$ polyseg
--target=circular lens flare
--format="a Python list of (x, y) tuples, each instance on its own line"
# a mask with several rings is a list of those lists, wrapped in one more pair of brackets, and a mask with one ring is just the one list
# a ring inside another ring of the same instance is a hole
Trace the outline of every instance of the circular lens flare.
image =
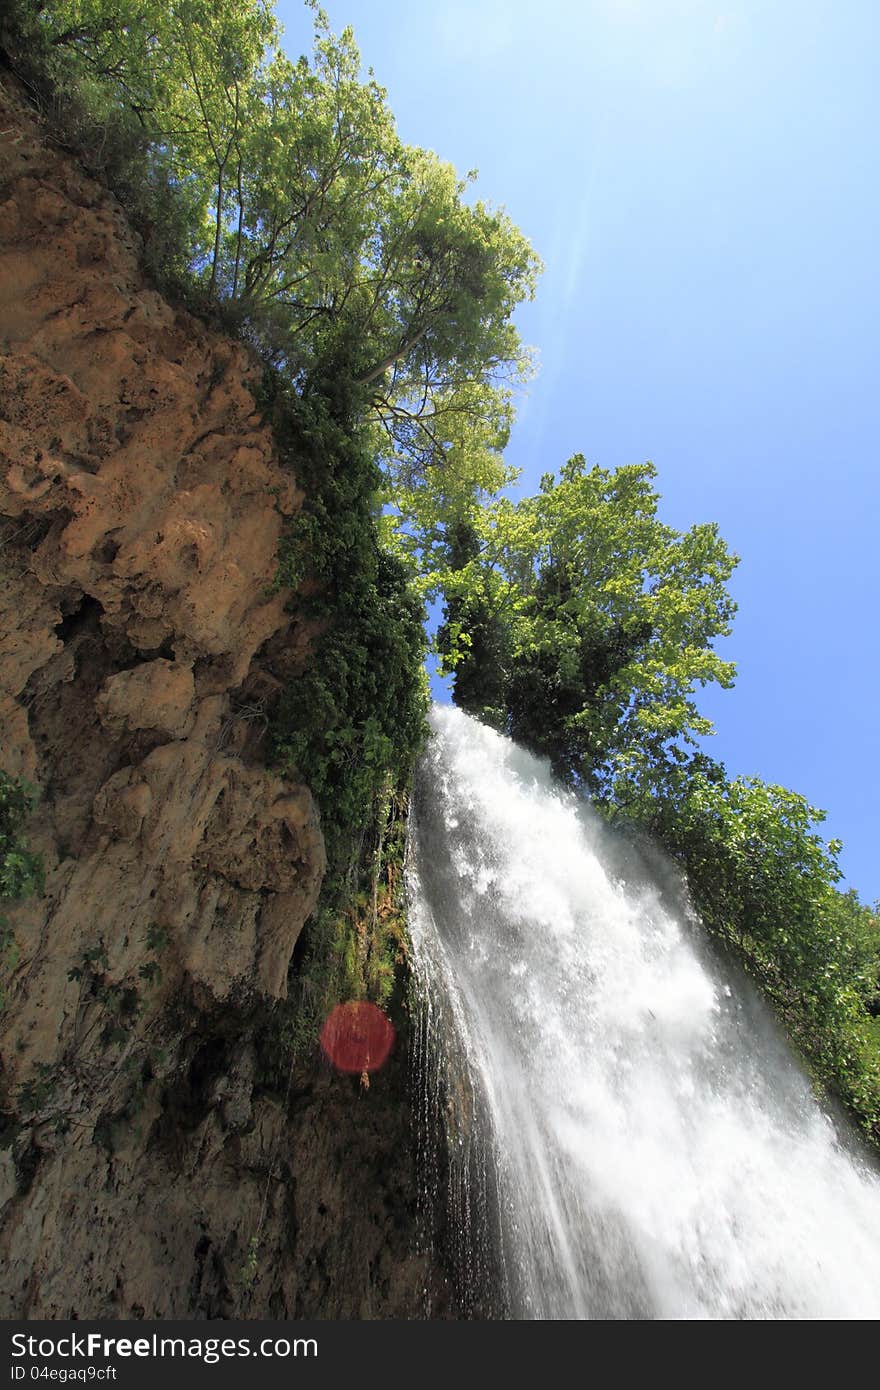
[(329, 1060), (339, 1071), (361, 1075), (378, 1070), (388, 1058), (395, 1036), (394, 1028), (382, 1010), (368, 1001), (351, 1001), (335, 1006), (325, 1021), (320, 1034), (321, 1047)]

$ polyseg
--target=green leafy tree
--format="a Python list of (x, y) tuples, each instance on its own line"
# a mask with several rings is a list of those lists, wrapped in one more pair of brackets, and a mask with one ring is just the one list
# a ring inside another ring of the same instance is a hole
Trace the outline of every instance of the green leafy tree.
[(465, 473), (489, 452), (498, 471), (510, 421), (509, 392), (528, 375), (529, 361), (511, 319), (517, 303), (532, 295), (540, 262), (505, 212), (465, 198), (467, 182), (431, 153), (401, 143), (383, 91), (371, 76), (362, 81), (360, 56), (350, 28), (336, 37), (316, 3), (314, 55), (294, 62), (282, 51), (271, 6), (263, 0), (144, 0), (43, 0), (27, 32), (48, 54), (45, 61), (57, 81), (78, 92), (99, 125), (123, 127), (139, 149), (157, 194), (169, 184), (187, 211), (184, 261), (210, 300), (231, 308), (241, 331), (295, 381), (332, 369), (346, 379), (394, 486), (424, 487), (431, 471), (452, 464)]
[(504, 500), (479, 512), (447, 541), (446, 568), (438, 575), (448, 606), (438, 642), (447, 668), (454, 673), (456, 701), (500, 726), (525, 745), (549, 757), (559, 776), (594, 793), (605, 788), (628, 749), (647, 749), (655, 756), (693, 742), (712, 728), (696, 707), (694, 687), (712, 682), (730, 686), (734, 668), (713, 650), (714, 639), (727, 633), (734, 607), (725, 586), (736, 562), (712, 525), (698, 525), (681, 534), (659, 520), (652, 465), (629, 466), (612, 472), (590, 467), (579, 454), (563, 468), (559, 480), (545, 475), (539, 495), (516, 503)]

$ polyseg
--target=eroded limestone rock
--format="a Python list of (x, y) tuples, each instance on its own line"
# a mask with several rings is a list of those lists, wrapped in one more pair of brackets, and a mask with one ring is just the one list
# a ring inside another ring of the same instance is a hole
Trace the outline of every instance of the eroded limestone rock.
[(312, 634), (288, 611), (288, 593), (270, 593), (281, 526), (303, 501), (294, 477), (280, 466), (254, 400), (255, 372), (244, 351), (162, 300), (140, 275), (137, 239), (114, 199), (50, 142), (7, 76), (0, 89), (0, 712), (3, 769), (35, 781), (43, 794), (30, 837), (46, 862), (46, 893), (14, 912), (16, 961), (7, 972), (0, 1038), (4, 1146), (0, 1149), (0, 1313), (5, 1316), (417, 1316), (429, 1276), (426, 1258), (414, 1255), (414, 1183), (400, 1060), (361, 1097), (355, 1082), (321, 1073), (269, 1087), (258, 1059), (259, 1028), (286, 990), (292, 951), (320, 892), (324, 844), (310, 791), (267, 769), (263, 744), (269, 704), (302, 659)]

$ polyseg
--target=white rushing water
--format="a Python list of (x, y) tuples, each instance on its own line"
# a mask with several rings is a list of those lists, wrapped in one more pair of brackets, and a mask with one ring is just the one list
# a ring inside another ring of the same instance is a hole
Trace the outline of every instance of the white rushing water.
[[(589, 811), (554, 783), (545, 765), (455, 709), (434, 707), (432, 740), (414, 794), (409, 886), (415, 968), (425, 1001), (422, 1088), (441, 1084), (435, 1055), (458, 1055), (465, 1079), (444, 1105), (470, 1155), (454, 1175), (457, 1194), (452, 1220), (492, 1223), (486, 1207), (496, 1204), (495, 1275), (505, 1287), (497, 1302), (511, 1316), (545, 1318), (638, 1317), (683, 1318), (880, 1317), (880, 1178), (845, 1127), (822, 1109), (768, 1014), (736, 970), (719, 962), (659, 865), (651, 876), (591, 820)], [(474, 1158), (475, 1128), (483, 1130), (482, 1157)]]

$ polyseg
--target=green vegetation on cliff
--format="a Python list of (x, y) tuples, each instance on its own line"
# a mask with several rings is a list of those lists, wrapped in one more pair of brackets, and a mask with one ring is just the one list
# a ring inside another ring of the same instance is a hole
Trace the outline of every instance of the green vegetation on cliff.
[(294, 62), (282, 52), (271, 6), (261, 0), (229, 0), (218, 7), (202, 0), (17, 0), (5, 30), (5, 46), (62, 133), (112, 186), (141, 229), (152, 273), (184, 290), (195, 308), (223, 308), (225, 319), (298, 385), (332, 367), (391, 482), (414, 484), (437, 464), (464, 474), (499, 462), (511, 419), (510, 386), (528, 371), (528, 361), (511, 318), (515, 305), (532, 294), (539, 261), (504, 212), (464, 198), (467, 182), (434, 155), (400, 142), (382, 89), (371, 79), (361, 81), (359, 54), (349, 29), (336, 38), (316, 4), (314, 54)]
[(15, 945), (7, 919), (3, 914), (4, 905), (43, 890), (43, 866), (41, 857), (29, 849), (26, 828), (36, 797), (35, 790), (20, 778), (11, 777), (0, 769), (0, 1007), (4, 1001), (6, 972), (15, 962)]

